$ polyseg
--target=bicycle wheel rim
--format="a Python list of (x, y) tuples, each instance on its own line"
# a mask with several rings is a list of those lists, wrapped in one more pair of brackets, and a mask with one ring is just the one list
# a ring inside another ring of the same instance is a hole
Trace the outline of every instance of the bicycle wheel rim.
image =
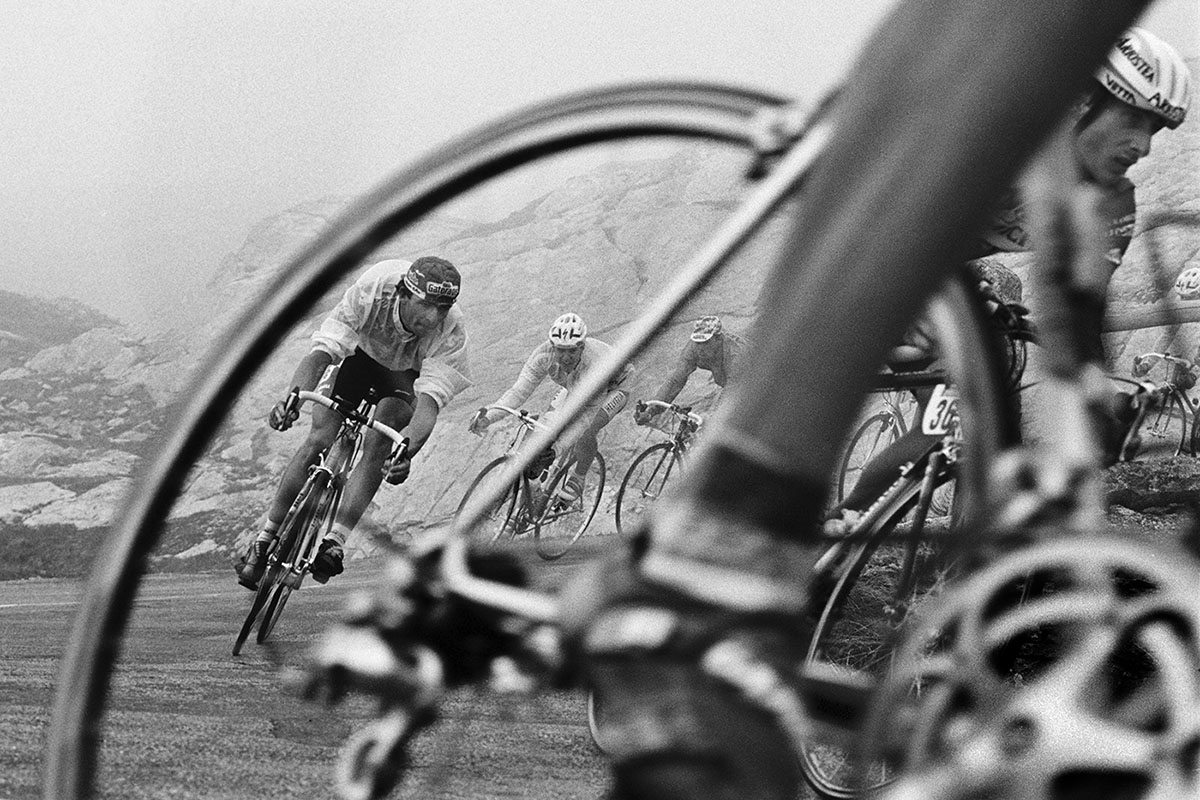
[(555, 474), (548, 487), (548, 499), (534, 529), (535, 552), (544, 560), (555, 560), (562, 557), (572, 545), (576, 543), (590, 525), (599, 506), (603, 490), (606, 470), (603, 458), (598, 452), (587, 472), (583, 489), (579, 496), (564, 508), (556, 498), (556, 492), (574, 470), (574, 466), (570, 464), (564, 465)]
[[(678, 461), (671, 443), (659, 442), (642, 451), (630, 465), (623, 478), (617, 494), (615, 518), (618, 533), (625, 536), (634, 533), (638, 523), (652, 501), (657, 500), (674, 471)], [(650, 467), (650, 472), (643, 477), (641, 470)]]

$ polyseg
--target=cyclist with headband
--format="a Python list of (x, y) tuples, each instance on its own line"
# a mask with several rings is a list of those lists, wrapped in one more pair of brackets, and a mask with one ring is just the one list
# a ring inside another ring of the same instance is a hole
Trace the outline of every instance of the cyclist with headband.
[[(557, 408), (575, 386), (587, 369), (611, 351), (611, 346), (602, 341), (589, 337), (587, 325), (578, 314), (566, 313), (556, 319), (549, 329), (547, 340), (538, 345), (528, 357), (514, 384), (497, 399), (495, 404), (517, 409), (529, 398), (547, 376), (561, 387), (552, 404), (552, 408)], [(629, 393), (621, 387), (632, 371), (627, 365), (623, 372), (579, 416), (587, 425), (572, 439), (574, 467), (558, 490), (557, 498), (565, 502), (574, 501), (583, 491), (585, 478), (597, 452), (597, 434), (626, 406)], [(468, 425), (472, 433), (480, 434), (503, 413), (480, 409)]]
[[(321, 543), (312, 570), (313, 579), (322, 584), (343, 571), (344, 544), (385, 478), (394, 485), (403, 482), (409, 474), (411, 458), (426, 444), (445, 405), (471, 383), (464, 316), (456, 304), (462, 282), (456, 266), (441, 258), (425, 256), (414, 261), (386, 260), (371, 267), (351, 286), (312, 338), (312, 349), (298, 364), (291, 383), (292, 392), (272, 408), (267, 421), (275, 430), (287, 430), (299, 416), (293, 397), (295, 390), (314, 390), (354, 407), (369, 393), (378, 399), (375, 418), (405, 434), (410, 444), (401, 459), (387, 464), (392, 443), (374, 430), (365, 430), (361, 458), (351, 474), (329, 535)], [(323, 406), (313, 405), (310, 433), (285, 468), (267, 515), (267, 521), (238, 568), (239, 583), (253, 590), (264, 572), (266, 555), (281, 523), (318, 456), (335, 439), (342, 417)]]
[[(1135, 185), (1125, 176), (1128, 169), (1150, 152), (1152, 137), (1163, 128), (1174, 129), (1183, 121), (1190, 99), (1190, 75), (1184, 61), (1172, 47), (1149, 31), (1135, 27), (1123, 34), (1095, 76), (1094, 84), (1075, 109), (1068, 141), (1080, 180), (1095, 189), (1102, 219), (1108, 220), (1106, 259), (1111, 269), (1097, 279), (1096, 297), (1104, 298), (1108, 283), (1130, 244), (1136, 221)], [(987, 220), (970, 254), (974, 259), (999, 252), (1030, 250), (1029, 206), (1017, 188), (1006, 192)], [(932, 441), (916, 427), (866, 465), (852, 492), (843, 500), (842, 509), (863, 510), (892, 482), (900, 466), (920, 456)], [(1125, 429), (1133, 419), (1132, 394), (1118, 393), (1113, 399), (1112, 422), (1107, 450), (1109, 459), (1116, 458)], [(1102, 355), (1101, 323), (1104, 311), (1102, 301), (1089, 310), (1094, 323), (1085, 338), (1094, 355)]]
[[(710, 372), (713, 381), (718, 387), (725, 388), (735, 373), (736, 367), (746, 343), (744, 339), (725, 328), (717, 315), (706, 315), (696, 320), (689, 338), (664, 381), (647, 399), (670, 403), (683, 389), (692, 373), (699, 369)], [(636, 424), (647, 426), (662, 410), (659, 406), (635, 410), (634, 417)]]
[[(653, 506), (629, 554), (581, 572), (566, 589), (563, 620), (611, 727), (615, 797), (667, 799), (794, 798), (802, 793), (795, 749), (812, 736), (823, 709), (805, 708), (797, 683), (797, 665), (802, 663), (808, 576), (822, 547), (821, 518), (842, 432), (848, 430), (853, 412), (814, 390), (814, 380), (839, 385), (852, 397), (865, 390), (889, 343), (900, 339), (910, 314), (965, 254), (962, 229), (979, 228), (1004, 183), (1059, 117), (1061, 91), (1033, 83), (1047, 69), (1084, 73), (1071, 47), (1042, 47), (1029, 57), (992, 65), (971, 62), (975, 35), (957, 33), (927, 50), (875, 48), (862, 58), (830, 114), (849, 120), (869, 113), (873, 125), (839, 130), (805, 178), (805, 195), (817, 201), (798, 204), (788, 246), (767, 280), (752, 338), (757, 348), (740, 379), (741, 390), (722, 408), (674, 491)], [(1125, 171), (1149, 152), (1153, 134), (1182, 123), (1189, 101), (1188, 73), (1178, 53), (1152, 35), (1135, 28), (1121, 37), (1073, 119), (1071, 139), (1080, 185), (1101, 188), (1110, 230), (1109, 266), (1114, 266), (1132, 229), (1132, 193)], [(935, 65), (960, 64), (964, 70), (1001, 70), (1011, 85), (1006, 103), (974, 102), (972, 112), (951, 120), (963, 93), (921, 84)], [(883, 43), (891, 30), (945, 32), (949, 3), (902, 4), (881, 27)], [(1066, 27), (1050, 8), (1026, 4), (1027, 15), (1008, 30), (986, 32), (1015, 47), (1022, 32), (1037, 25), (1061, 35)], [(985, 224), (984, 241), (1003, 250), (1025, 245), (1025, 208), (1013, 203), (1002, 228)], [(1000, 133), (1001, 148), (975, 160), (964, 144), (987, 131)], [(1085, 333), (1098, 339), (1103, 283), (1088, 286), (1095, 324)], [(867, 319), (872, 336), (847, 338), (848, 324)], [(889, 268), (888, 290), (870, 289), (871, 276)], [(955, 6), (960, 14), (984, 16), (983, 1)], [(1097, 34), (1077, 31), (1070, 40), (1094, 46)], [(1020, 118), (1006, 110), (1019, 99), (1025, 103)], [(863, 225), (873, 225), (870, 236), (856, 235)]]

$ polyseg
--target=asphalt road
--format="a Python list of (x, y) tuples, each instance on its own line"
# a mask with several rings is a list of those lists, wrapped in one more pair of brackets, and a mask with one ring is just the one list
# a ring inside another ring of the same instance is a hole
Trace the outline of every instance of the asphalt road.
[[(304, 702), (284, 689), (279, 669), (298, 663), (312, 643), (338, 617), (350, 593), (374, 586), (383, 563), (351, 562), (346, 573), (323, 587), (308, 583), (291, 601), (267, 647), (248, 642), (240, 657), (231, 656), (231, 647), (252, 595), (236, 585), (233, 573), (153, 575), (144, 580), (114, 681), (104, 728), (97, 796), (104, 798), (331, 798), (332, 772), (340, 743), (371, 716), (372, 708), (364, 697), (332, 709)], [(414, 753), (410, 777), (393, 797), (450, 798), (524, 797), (599, 798), (607, 782), (605, 766), (588, 737), (582, 693), (563, 692), (529, 699), (479, 694), (450, 696), (439, 728), (424, 735)], [(0, 583), (0, 800), (40, 797), (40, 768), (56, 671), (82, 592), (81, 582), (43, 579)], [(558, 582), (609, 537), (594, 537), (592, 543), (552, 565), (531, 559), (541, 581)]]

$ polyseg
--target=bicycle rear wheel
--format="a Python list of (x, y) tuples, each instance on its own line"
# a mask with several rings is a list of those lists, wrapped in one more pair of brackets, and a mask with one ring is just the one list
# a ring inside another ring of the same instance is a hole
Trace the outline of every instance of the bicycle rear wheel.
[[(811, 602), (816, 615), (805, 662), (830, 665), (849, 674), (881, 679), (888, 675), (900, 632), (912, 609), (940, 592), (953, 568), (954, 556), (972, 540), (968, 532), (979, 529), (979, 518), (984, 512), (974, 500), (985, 496), (987, 464), (1002, 449), (1015, 443), (1016, 429), (997, 340), (987, 326), (968, 283), (959, 276), (949, 282), (929, 306), (927, 317), (937, 335), (940, 375), (957, 390), (961, 433), (955, 463), (943, 469), (936, 464), (927, 476), (925, 459), (941, 457), (936, 439), (931, 439), (931, 452), (868, 509), (853, 538), (836, 543), (818, 573)], [(858, 797), (891, 781), (887, 764), (862, 764), (842, 744), (813, 741), (801, 749), (801, 764), (807, 781), (820, 796), (840, 800)], [(954, 488), (958, 513), (933, 519), (934, 497)]]
[(591, 523), (599, 507), (606, 476), (606, 466), (602, 455), (597, 453), (585, 476), (583, 489), (576, 498), (568, 502), (560, 500), (556, 495), (574, 469), (573, 464), (564, 464), (556, 471), (547, 488), (548, 494), (545, 506), (534, 529), (536, 553), (544, 560), (554, 560), (560, 558), (583, 534)]
[[(511, 539), (536, 527), (537, 522), (533, 515), (522, 512), (520, 478), (503, 493), (500, 499), (490, 506), (486, 515), (480, 520), (475, 529), (480, 539), (495, 544), (502, 538)], [(472, 481), (460, 502), (456, 513), (461, 513), (471, 497), (491, 490), (500, 477), (502, 468), (511, 460), (509, 456), (501, 456), (488, 463)]]
[(635, 532), (642, 517), (648, 509), (663, 494), (667, 483), (681, 468), (681, 460), (672, 442), (659, 442), (642, 451), (631, 464), (622, 480), (616, 499), (615, 518), (617, 533), (625, 535)]

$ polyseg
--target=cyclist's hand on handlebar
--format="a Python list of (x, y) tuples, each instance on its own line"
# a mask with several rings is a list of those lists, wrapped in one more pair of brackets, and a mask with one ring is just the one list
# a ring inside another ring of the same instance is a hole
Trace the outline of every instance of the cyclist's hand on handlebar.
[(273, 428), (280, 431), (286, 431), (299, 418), (299, 396), (297, 391), (293, 390), (285, 399), (281, 400), (274, 405), (268, 415), (268, 424)]
[(643, 401), (639, 401), (636, 406), (633, 414), (636, 425), (648, 425), (657, 414), (658, 408), (652, 409)]
[(394, 451), (384, 463), (383, 470), (384, 479), (390, 484), (395, 485), (403, 483), (409, 476), (411, 469), (411, 457), (407, 445), (407, 438), (402, 448), (396, 448), (400, 452)]
[(468, 428), (469, 432), (477, 435), (481, 435), (486, 431), (490, 424), (486, 409), (480, 408), (470, 422)]

